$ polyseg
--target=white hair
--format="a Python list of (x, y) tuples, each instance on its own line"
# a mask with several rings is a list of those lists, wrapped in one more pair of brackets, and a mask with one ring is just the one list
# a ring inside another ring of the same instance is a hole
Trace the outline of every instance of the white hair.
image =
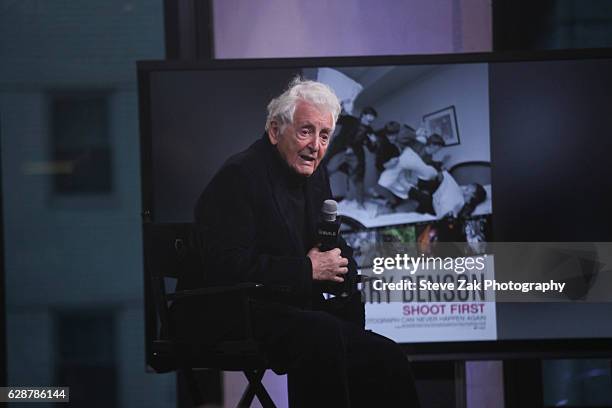
[(332, 114), (334, 127), (341, 110), (341, 107), (337, 97), (332, 89), (327, 85), (319, 82), (308, 80), (304, 80), (297, 75), (290, 83), (288, 89), (279, 96), (273, 99), (267, 106), (268, 113), (265, 128), (268, 132), (273, 121), (278, 122), (282, 131), (286, 125), (292, 123), (296, 107), (298, 102), (303, 101), (310, 102), (323, 112), (328, 112)]

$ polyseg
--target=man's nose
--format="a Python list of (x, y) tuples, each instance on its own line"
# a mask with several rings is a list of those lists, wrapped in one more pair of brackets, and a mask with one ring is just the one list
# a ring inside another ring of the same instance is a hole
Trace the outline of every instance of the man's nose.
[(318, 152), (321, 146), (321, 138), (320, 134), (315, 132), (312, 137), (309, 144), (309, 148), (314, 152)]

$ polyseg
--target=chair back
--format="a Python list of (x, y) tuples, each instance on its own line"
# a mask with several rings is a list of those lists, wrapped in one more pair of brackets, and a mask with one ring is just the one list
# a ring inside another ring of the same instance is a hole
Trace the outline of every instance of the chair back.
[(146, 358), (148, 365), (154, 369), (160, 365), (159, 361), (160, 355), (159, 351), (167, 341), (170, 350), (169, 340), (172, 329), (169, 318), (169, 302), (167, 298), (167, 287), (171, 286), (169, 291), (174, 291), (174, 287), (179, 276), (196, 273), (201, 265), (201, 260), (198, 249), (199, 242), (192, 223), (150, 223), (143, 223), (144, 245), (145, 329)]

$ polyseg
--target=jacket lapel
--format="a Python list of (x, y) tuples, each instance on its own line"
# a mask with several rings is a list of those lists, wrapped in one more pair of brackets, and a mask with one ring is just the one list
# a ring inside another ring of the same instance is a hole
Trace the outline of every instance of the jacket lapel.
[(305, 210), (307, 215), (307, 219), (304, 227), (307, 229), (307, 237), (312, 241), (303, 243), (309, 247), (313, 246), (317, 240), (317, 233), (316, 229), (317, 227), (318, 213), (321, 209), (317, 207), (318, 197), (320, 197), (321, 192), (317, 185), (314, 183), (315, 179), (314, 180), (315, 174), (306, 182), (305, 190), (306, 200), (306, 206)]
[(290, 241), (294, 253), (302, 255), (303, 249), (302, 250), (301, 239), (297, 234), (294, 226), (290, 225), (289, 220), (288, 209), (284, 204), (283, 195), (286, 194), (279, 179), (279, 175), (274, 168), (274, 161), (278, 159), (274, 157), (274, 146), (270, 144), (270, 143), (265, 132), (260, 145), (265, 154), (265, 159), (267, 166), (268, 179), (272, 193), (272, 200), (277, 211), (281, 219), (278, 220)]
[(316, 231), (318, 216), (320, 210), (318, 202), (324, 195), (321, 180), (325, 180), (322, 169), (318, 169), (312, 176), (308, 178), (304, 184), (306, 220), (304, 226), (307, 233), (306, 235), (311, 242), (303, 242), (303, 237), (299, 235), (294, 226), (290, 224), (289, 219), (288, 208), (283, 204), (285, 201), (282, 196), (286, 193), (273, 166), (274, 160), (278, 160), (274, 156), (274, 148), (269, 142), (266, 135), (263, 136), (263, 147), (266, 152), (268, 178), (272, 192), (272, 197), (277, 211), (281, 216), (280, 222), (290, 240), (292, 247), (296, 254), (302, 255), (317, 242)]
[(301, 239), (298, 238), (295, 227), (290, 225), (289, 221), (288, 208), (281, 204), (284, 202), (281, 197), (285, 193), (278, 179), (277, 175), (272, 174), (272, 169), (268, 167), (269, 176), (274, 204), (281, 217), (280, 221), (284, 228), (290, 240), (295, 253), (301, 254), (302, 250), (300, 245)]

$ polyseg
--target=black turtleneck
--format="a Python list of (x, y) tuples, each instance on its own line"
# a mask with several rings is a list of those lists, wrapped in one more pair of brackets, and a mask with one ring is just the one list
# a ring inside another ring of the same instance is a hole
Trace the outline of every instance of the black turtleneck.
[(278, 198), (283, 201), (278, 203), (285, 208), (288, 221), (292, 228), (295, 228), (297, 235), (301, 240), (301, 245), (305, 252), (310, 248), (305, 248), (305, 242), (308, 242), (307, 232), (306, 217), (307, 217), (305, 188), (306, 184), (306, 177), (299, 174), (289, 167), (278, 151), (276, 146), (272, 146), (274, 153), (275, 161), (274, 170), (278, 175), (277, 181), (281, 184), (286, 193)]

